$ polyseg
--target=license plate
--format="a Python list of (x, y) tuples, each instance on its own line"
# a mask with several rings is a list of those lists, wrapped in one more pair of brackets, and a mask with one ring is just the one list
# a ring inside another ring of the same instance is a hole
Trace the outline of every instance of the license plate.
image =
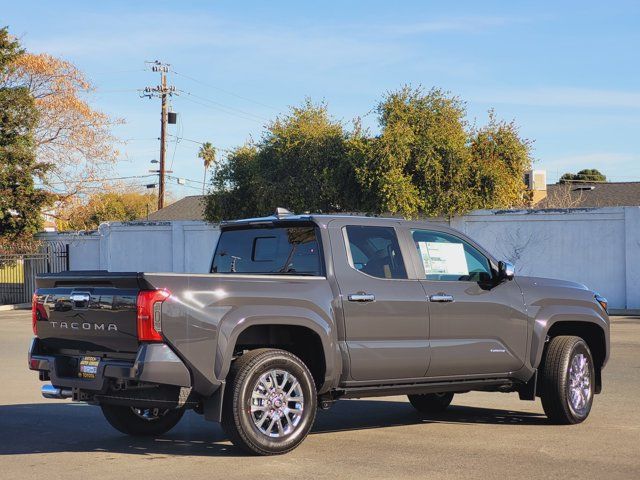
[(97, 374), (100, 361), (99, 357), (90, 356), (86, 356), (81, 358), (79, 365), (78, 377), (86, 379), (95, 379)]

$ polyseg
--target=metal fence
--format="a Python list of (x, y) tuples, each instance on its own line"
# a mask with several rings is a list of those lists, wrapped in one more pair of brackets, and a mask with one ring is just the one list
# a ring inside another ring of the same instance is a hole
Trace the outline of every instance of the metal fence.
[(56, 273), (69, 270), (69, 245), (61, 242), (47, 242), (41, 247), (40, 252), (28, 254), (0, 254), (0, 305), (11, 304), (29, 303), (35, 288), (35, 275), (42, 273)]

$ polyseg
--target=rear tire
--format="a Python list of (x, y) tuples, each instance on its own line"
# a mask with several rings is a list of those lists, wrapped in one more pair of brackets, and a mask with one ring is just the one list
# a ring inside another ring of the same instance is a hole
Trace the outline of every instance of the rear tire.
[(588, 346), (582, 338), (574, 336), (559, 336), (551, 339), (547, 347), (541, 368), (542, 374), (541, 392), (540, 392), (543, 408), (550, 421), (557, 424), (575, 424), (580, 423), (588, 417), (592, 406), (595, 380), (595, 371), (592, 356)]
[(317, 409), (317, 397), (315, 384), (312, 376), (305, 364), (297, 357), (290, 352), (274, 349), (259, 349), (248, 352), (233, 362), (227, 378), (227, 388), (225, 389), (222, 414), (222, 427), (234, 445), (250, 453), (257, 455), (271, 455), (287, 453), (295, 448), (304, 440), (314, 423)]
[(133, 407), (105, 404), (101, 404), (100, 406), (105, 417), (109, 424), (117, 430), (125, 434), (133, 436), (159, 436), (171, 430), (180, 420), (185, 412), (185, 408), (173, 409), (134, 409)]
[(407, 395), (412, 406), (421, 413), (441, 413), (449, 406), (455, 393), (434, 393), (430, 394), (419, 394)]

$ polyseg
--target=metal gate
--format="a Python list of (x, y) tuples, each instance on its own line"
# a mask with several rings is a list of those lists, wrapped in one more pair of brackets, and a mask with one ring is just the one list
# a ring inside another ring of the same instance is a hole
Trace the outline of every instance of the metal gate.
[(69, 270), (69, 245), (62, 242), (48, 242), (43, 245), (38, 253), (26, 254), (0, 254), (0, 305), (11, 304), (29, 303), (35, 288), (35, 275), (42, 273), (56, 273)]

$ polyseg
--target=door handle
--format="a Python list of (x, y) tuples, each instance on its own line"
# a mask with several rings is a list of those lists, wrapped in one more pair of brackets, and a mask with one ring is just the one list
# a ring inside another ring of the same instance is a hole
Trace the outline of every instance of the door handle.
[(362, 292), (354, 294), (349, 294), (348, 296), (348, 300), (352, 302), (371, 302), (375, 301), (375, 295), (371, 294), (367, 294)]
[(452, 302), (454, 301), (454, 297), (452, 295), (441, 293), (429, 296), (429, 300), (432, 302), (440, 302), (445, 303)]

